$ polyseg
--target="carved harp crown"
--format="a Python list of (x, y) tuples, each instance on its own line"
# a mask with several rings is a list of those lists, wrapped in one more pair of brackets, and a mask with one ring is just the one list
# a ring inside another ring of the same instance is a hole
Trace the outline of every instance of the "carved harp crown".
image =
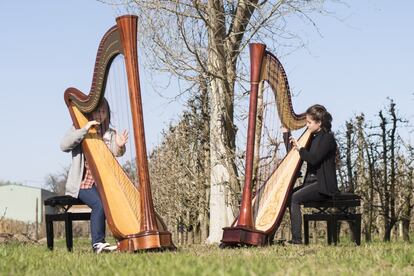
[(115, 57), (121, 54), (125, 57), (125, 66), (128, 83), (128, 90), (131, 112), (136, 155), (137, 173), (139, 180), (139, 189), (134, 185), (102, 140), (92, 129), (82, 142), (82, 148), (92, 173), (102, 201), (109, 226), (118, 243), (120, 250), (135, 251), (139, 249), (146, 249), (166, 247), (173, 247), (170, 234), (161, 220), (155, 215), (151, 193), (145, 139), (138, 67), (137, 48), (137, 16), (126, 15), (116, 18), (117, 24), (108, 30), (101, 41), (97, 54), (90, 93), (86, 95), (75, 88), (68, 88), (65, 92), (64, 97), (74, 124), (76, 128), (81, 128), (87, 123), (89, 114), (95, 111), (103, 102), (106, 83), (110, 66)]
[[(255, 152), (256, 123), (258, 106), (258, 95), (264, 81), (268, 82), (274, 94), (279, 117), (282, 124), (293, 131), (306, 126), (306, 113), (296, 114), (293, 110), (291, 96), (286, 75), (282, 65), (274, 55), (267, 51), (264, 44), (252, 43), (250, 49), (251, 73), (250, 77), (251, 85), (247, 135), (245, 180), (239, 217), (232, 227), (224, 228), (222, 243), (235, 244), (266, 245), (280, 224), (285, 210), (288, 194), (292, 187), (301, 164), (300, 157), (297, 151), (290, 151), (257, 192), (252, 202), (252, 189), (253, 167)], [(303, 146), (307, 145), (311, 134), (307, 130), (298, 141)], [(254, 204), (256, 213), (251, 212)]]

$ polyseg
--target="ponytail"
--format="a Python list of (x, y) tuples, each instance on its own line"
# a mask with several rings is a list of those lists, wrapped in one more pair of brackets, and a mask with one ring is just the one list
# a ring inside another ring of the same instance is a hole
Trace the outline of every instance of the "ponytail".
[(321, 129), (325, 132), (331, 132), (332, 124), (332, 117), (330, 113), (328, 112), (324, 106), (317, 104), (315, 104), (307, 109), (306, 114), (310, 116), (313, 120), (321, 123)]

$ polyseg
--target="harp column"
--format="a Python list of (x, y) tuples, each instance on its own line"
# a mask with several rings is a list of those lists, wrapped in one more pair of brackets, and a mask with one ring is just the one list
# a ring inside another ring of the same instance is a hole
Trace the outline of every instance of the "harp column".
[(141, 229), (145, 232), (151, 232), (158, 231), (157, 224), (156, 224), (154, 208), (151, 194), (149, 173), (145, 139), (142, 103), (138, 68), (137, 51), (137, 16), (125, 16), (117, 17), (117, 22), (120, 32), (121, 39), (124, 51), (125, 62), (128, 80), (130, 103), (133, 123), (136, 127), (134, 130), (134, 139), (136, 151), (136, 161), (140, 185), (140, 189), (142, 197), (141, 204), (141, 210), (143, 211)]
[(252, 203), (251, 205), (252, 197), (252, 177), (253, 169), (254, 149), (257, 111), (258, 91), (260, 79), (261, 66), (265, 51), (266, 46), (263, 44), (249, 44), (250, 52), (251, 74), (250, 78), (251, 82), (249, 110), (247, 139), (246, 152), (246, 165), (245, 180), (238, 224), (236, 225), (254, 228), (253, 224)]
[(221, 241), (223, 247), (227, 246), (243, 244), (256, 245), (265, 245), (268, 241), (267, 234), (254, 228), (252, 205), (252, 181), (254, 154), (254, 148), (256, 124), (258, 93), (261, 73), (262, 63), (265, 53), (266, 45), (256, 43), (250, 45), (251, 78), (250, 79), (251, 84), (249, 110), (248, 123), (247, 143), (246, 148), (246, 162), (245, 181), (243, 191), (239, 217), (235, 226), (227, 227), (223, 228), (223, 237)]

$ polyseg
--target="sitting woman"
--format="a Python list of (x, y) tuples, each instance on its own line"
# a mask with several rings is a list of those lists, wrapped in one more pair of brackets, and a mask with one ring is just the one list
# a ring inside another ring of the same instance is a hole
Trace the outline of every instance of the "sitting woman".
[(300, 205), (308, 201), (322, 201), (339, 192), (336, 175), (336, 160), (337, 144), (331, 129), (332, 116), (324, 106), (316, 104), (308, 108), (306, 112), (307, 128), (313, 135), (309, 149), (300, 146), (297, 141), (292, 137), (289, 139), (295, 150), (299, 152), (301, 159), (307, 163), (307, 169), (303, 185), (298, 187), (294, 188), (290, 203), (290, 211), (292, 239), (289, 243), (294, 244), (302, 244), (302, 236), (301, 232), (302, 226), (302, 215)]
[(72, 162), (70, 167), (66, 184), (66, 194), (81, 200), (92, 209), (90, 223), (92, 242), (92, 247), (95, 253), (100, 253), (103, 251), (114, 251), (117, 247), (105, 242), (105, 232), (106, 226), (105, 219), (105, 215), (101, 199), (95, 185), (95, 181), (82, 151), (81, 143), (91, 127), (96, 127), (98, 134), (102, 136), (104, 141), (114, 155), (118, 157), (123, 155), (125, 151), (125, 145), (128, 139), (128, 134), (126, 130), (119, 134), (114, 130), (109, 128), (110, 122), (110, 109), (107, 101), (103, 98), (103, 102), (98, 109), (91, 114), (90, 121), (83, 127), (77, 130), (73, 125), (62, 139), (60, 146), (63, 152), (72, 152)]

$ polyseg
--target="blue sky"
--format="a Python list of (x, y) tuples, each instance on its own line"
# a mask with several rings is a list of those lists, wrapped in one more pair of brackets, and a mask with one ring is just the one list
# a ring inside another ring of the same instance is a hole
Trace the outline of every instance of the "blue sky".
[[(63, 91), (71, 85), (85, 91), (89, 91), (98, 43), (107, 29), (115, 23), (114, 18), (120, 13), (111, 7), (92, 0), (3, 1), (0, 5), (1, 42), (0, 47), (0, 123), (2, 127), (1, 135), (0, 180), (16, 181), (33, 186), (41, 186), (48, 173), (57, 173), (70, 163), (70, 156), (60, 151), (58, 143), (72, 122), (63, 100)], [(370, 120), (374, 120), (378, 110), (388, 104), (387, 97), (393, 97), (402, 115), (409, 119), (413, 117), (414, 92), (412, 72), (414, 61), (414, 22), (412, 14), (414, 1), (354, 0), (348, 2), (350, 6), (338, 5), (332, 6), (339, 20), (333, 17), (320, 16), (315, 18), (320, 35), (312, 27), (302, 24), (293, 26), (308, 44), (307, 48), (299, 50), (280, 58), (287, 72), (292, 90), (300, 95), (294, 99), (294, 107), (299, 113), (312, 103), (323, 103), (334, 115), (334, 128), (339, 129), (347, 119), (360, 112), (364, 112)], [(140, 67), (147, 141), (149, 149), (161, 138), (160, 132), (170, 121), (176, 119), (184, 102), (171, 103), (154, 92), (147, 70)], [(173, 96), (175, 84), (164, 92), (168, 96)]]

